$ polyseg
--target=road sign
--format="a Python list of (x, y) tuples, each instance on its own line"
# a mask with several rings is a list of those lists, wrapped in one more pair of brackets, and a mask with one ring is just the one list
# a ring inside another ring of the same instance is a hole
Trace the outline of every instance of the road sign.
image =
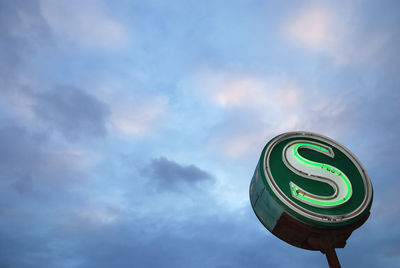
[(346, 148), (330, 138), (318, 134), (307, 132), (290, 132), (279, 135), (267, 143), (263, 150), (252, 179), (250, 186), (250, 201), (256, 215), (263, 225), (275, 235), (281, 239), (297, 247), (314, 250), (320, 250), (334, 261), (336, 254), (333, 248), (342, 248), (353, 231), (364, 223), (369, 215), (373, 195), (371, 182), (366, 171), (358, 159)]

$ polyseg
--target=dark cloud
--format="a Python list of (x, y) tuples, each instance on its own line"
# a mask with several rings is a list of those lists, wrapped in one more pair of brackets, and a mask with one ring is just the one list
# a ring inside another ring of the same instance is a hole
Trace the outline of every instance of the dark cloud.
[(398, 242), (400, 235), (398, 228), (395, 228), (393, 222), (399, 221), (393, 215), (392, 219), (392, 223), (390, 223), (389, 217), (382, 222), (379, 216), (375, 214), (373, 209), (370, 218), (364, 226), (353, 232), (351, 237), (348, 239), (346, 247), (338, 250), (338, 255), (343, 267), (394, 267), (396, 262), (400, 259), (400, 246)]
[[(318, 252), (307, 252), (290, 246), (269, 235), (266, 229), (257, 228), (256, 216), (247, 214), (243, 217), (229, 213), (220, 212), (221, 214), (202, 218), (182, 223), (165, 222), (159, 214), (151, 218), (145, 218), (118, 222), (113, 224), (97, 225), (84, 222), (74, 223), (74, 217), (63, 218), (64, 225), (56, 225), (54, 219), (43, 221), (35, 220), (35, 224), (31, 225), (29, 230), (16, 231), (25, 225), (18, 223), (16, 227), (3, 228), (14, 232), (5, 233), (0, 231), (1, 238), (0, 243), (0, 264), (5, 267), (13, 266), (22, 267), (39, 267), (44, 264), (53, 267), (66, 267), (70, 266), (86, 268), (93, 267), (214, 267), (222, 268), (257, 267), (320, 267), (325, 265), (325, 258)], [(54, 211), (50, 216), (55, 216)]]
[[(72, 184), (72, 179), (81, 178), (83, 174), (80, 169), (78, 159), (74, 159), (66, 152), (59, 148), (50, 145), (49, 138), (46, 134), (34, 130), (11, 120), (1, 119), (0, 125), (0, 219), (0, 267), (41, 267), (44, 263), (52, 267), (61, 267), (58, 257), (52, 256), (54, 245), (48, 236), (56, 236), (52, 230), (58, 223), (58, 218), (69, 210), (71, 206), (80, 202), (79, 197), (70, 192), (70, 187), (65, 187)], [(43, 243), (40, 248), (37, 243)]]
[[(48, 55), (59, 52), (53, 38), (51, 31), (41, 15), (38, 1), (25, 2), (20, 0), (9, 2), (0, 0), (0, 91), (4, 92), (0, 104), (4, 103), (4, 107), (11, 104), (20, 106), (17, 110), (26, 109), (26, 104), (19, 97), (31, 99), (35, 105), (33, 107), (37, 116), (42, 119), (51, 127), (61, 132), (72, 141), (84, 136), (104, 136), (106, 132), (105, 121), (109, 108), (102, 102), (77, 87), (71, 86), (58, 86), (45, 92), (38, 93), (37, 89), (20, 81), (22, 76), (36, 81), (38, 74), (36, 70), (43, 68), (43, 62), (36, 60), (43, 54)], [(44, 82), (43, 87), (49, 87)]]
[[(183, 222), (165, 219), (165, 215), (158, 214), (144, 217), (120, 218), (116, 222), (99, 224), (92, 221), (77, 219), (75, 215), (67, 215), (64, 208), (48, 209), (34, 213), (30, 212), (15, 219), (0, 222), (0, 266), (5, 267), (40, 267), (44, 264), (53, 267), (66, 267), (70, 266), (86, 268), (95, 267), (223, 267), (231, 268), (248, 267), (327, 267), (325, 256), (317, 251), (308, 251), (291, 246), (273, 236), (258, 222), (249, 205), (240, 212), (227, 213), (222, 207), (219, 214), (200, 217)], [(346, 248), (336, 250), (344, 267), (393, 267), (390, 258), (397, 258), (396, 236), (388, 240), (387, 235), (383, 235), (371, 223), (359, 230), (355, 231), (349, 240)], [(377, 247), (382, 239), (391, 243)], [(26, 217), (32, 217), (30, 222)]]
[(36, 55), (39, 49), (43, 49), (48, 48), (52, 41), (51, 35), (47, 26), (40, 14), (38, 3), (37, 1), (31, 1), (27, 2), (18, 0), (13, 2), (5, 1), (0, 1), (0, 81), (2, 83), (0, 90), (8, 90), (8, 86), (18, 75), (27, 66), (25, 65), (26, 59), (30, 59)]
[(187, 165), (187, 166), (179, 164), (164, 157), (159, 157), (161, 158), (152, 159), (150, 163), (143, 169), (141, 170), (141, 174), (148, 177), (157, 182), (161, 189), (173, 190), (177, 190), (183, 185), (193, 185), (199, 182), (204, 181), (208, 181), (212, 180), (212, 176), (206, 172), (202, 170), (195, 165)]
[(104, 136), (106, 133), (106, 118), (109, 113), (107, 105), (93, 96), (88, 94), (79, 88), (72, 86), (60, 86), (51, 90), (35, 96), (35, 102), (34, 109), (36, 115), (45, 121), (51, 126), (63, 133), (67, 137), (73, 140), (83, 136)]
[[(46, 195), (50, 191), (58, 190), (72, 184), (85, 175), (84, 167), (81, 163), (85, 161), (81, 155), (75, 153), (64, 147), (53, 144), (49, 141), (49, 137), (46, 133), (38, 131), (32, 129), (13, 122), (10, 120), (1, 120), (0, 131), (0, 182), (5, 186), (0, 193), (5, 198), (5, 193), (15, 191), (21, 195), (30, 196)], [(9, 200), (6, 198), (3, 202), (8, 202), (13, 203), (13, 199)]]
[(28, 132), (26, 128), (3, 120), (3, 124), (0, 128), (0, 165), (1, 177), (9, 179), (14, 176), (24, 176), (33, 173), (37, 166), (43, 159), (44, 154), (41, 147), (46, 139), (45, 134), (32, 134)]

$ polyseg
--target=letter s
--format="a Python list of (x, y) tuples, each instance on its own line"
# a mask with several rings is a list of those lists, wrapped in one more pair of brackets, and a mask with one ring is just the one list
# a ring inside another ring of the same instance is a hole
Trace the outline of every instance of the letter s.
[(327, 155), (333, 158), (334, 154), (331, 148), (325, 145), (319, 143), (306, 141), (295, 141), (286, 146), (283, 151), (283, 160), (287, 167), (297, 174), (307, 179), (323, 182), (328, 184), (335, 190), (332, 196), (323, 196), (310, 193), (301, 188), (291, 181), (289, 184), (291, 193), (294, 198), (302, 202), (315, 207), (331, 208), (339, 206), (343, 204), (349, 200), (352, 194), (352, 186), (347, 176), (339, 169), (330, 165), (309, 160), (301, 156), (298, 151), (301, 148), (307, 148)]

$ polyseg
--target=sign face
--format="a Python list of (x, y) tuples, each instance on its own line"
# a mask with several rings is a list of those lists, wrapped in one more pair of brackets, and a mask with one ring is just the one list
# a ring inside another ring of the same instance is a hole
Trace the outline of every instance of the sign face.
[(335, 141), (327, 137), (313, 133), (305, 132), (292, 132), (282, 134), (272, 139), (263, 150), (250, 186), (250, 200), (257, 217), (272, 233), (283, 212), (295, 221), (305, 225), (317, 228), (335, 230), (342, 229), (358, 222), (368, 214), (372, 203), (372, 186), (369, 178), (364, 168), (358, 159), (347, 149)]

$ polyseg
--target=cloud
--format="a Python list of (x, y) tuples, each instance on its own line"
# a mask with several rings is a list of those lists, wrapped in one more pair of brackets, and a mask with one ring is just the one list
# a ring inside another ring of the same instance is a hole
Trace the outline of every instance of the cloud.
[(305, 6), (292, 11), (287, 17), (283, 24), (282, 30), (285, 37), (293, 43), (309, 50), (326, 54), (333, 59), (336, 64), (341, 65), (351, 63), (358, 63), (373, 60), (375, 56), (379, 53), (388, 40), (388, 33), (382, 30), (378, 31), (371, 29), (368, 32), (363, 29), (365, 23), (357, 11), (362, 7), (353, 6), (349, 4), (345, 6), (340, 6), (317, 4)]
[(149, 131), (153, 129), (165, 112), (167, 102), (166, 99), (159, 96), (155, 96), (151, 98), (135, 98), (126, 94), (122, 94), (112, 101), (111, 102), (111, 109), (112, 113), (110, 117), (110, 128), (112, 132), (116, 131), (118, 133), (129, 136), (140, 135), (148, 133)]
[(42, 18), (38, 15), (38, 9), (36, 1), (25, 2), (19, 1), (14, 1), (10, 2), (1, 2), (0, 5), (0, 85), (0, 91), (7, 91), (14, 80), (20, 78), (26, 59), (31, 59), (35, 52), (35, 48), (47, 48), (49, 43), (49, 37), (45, 23)]
[(300, 115), (304, 108), (304, 91), (293, 81), (282, 75), (271, 75), (262, 77), (251, 73), (228, 69), (224, 70), (202, 70), (186, 78), (179, 86), (185, 91), (190, 91), (192, 95), (202, 102), (207, 110), (214, 109), (216, 114), (222, 109), (225, 116), (210, 129), (209, 141), (212, 148), (231, 158), (243, 157), (259, 149), (266, 136), (275, 135), (282, 131), (294, 130), (303, 119)]
[(208, 181), (212, 180), (212, 176), (206, 172), (202, 170), (195, 165), (182, 165), (168, 159), (164, 157), (159, 157), (161, 158), (152, 159), (150, 163), (142, 170), (141, 174), (148, 177), (156, 182), (162, 190), (177, 190), (184, 186), (191, 185), (193, 186), (203, 181)]
[(300, 101), (301, 96), (300, 88), (292, 81), (283, 75), (271, 75), (262, 77), (258, 75), (231, 69), (220, 70), (217, 69), (201, 70), (190, 76), (180, 84), (184, 90), (191, 90), (202, 99), (208, 101), (212, 101), (217, 105), (223, 108), (230, 109), (257, 110), (271, 111), (276, 112), (282, 107), (291, 108), (296, 108)]
[(90, 83), (88, 87), (97, 89), (93, 93), (96, 97), (109, 105), (110, 115), (107, 121), (107, 128), (109, 132), (117, 136), (126, 138), (150, 134), (154, 132), (158, 126), (162, 125), (164, 117), (168, 111), (169, 98), (159, 92), (152, 91), (150, 92), (140, 90), (143, 86), (148, 87), (148, 85), (137, 85), (138, 81), (142, 79), (142, 74), (135, 72), (129, 72), (128, 77), (119, 77), (112, 74), (108, 75), (104, 75), (100, 78)]
[(43, 155), (41, 146), (46, 139), (46, 136), (42, 135), (29, 135), (26, 129), (14, 124), (4, 124), (4, 122), (0, 128), (0, 168), (3, 179), (13, 180), (15, 175), (19, 176), (28, 174), (34, 171), (43, 159)]
[(363, 102), (366, 101), (366, 96), (351, 88), (344, 90), (336, 85), (325, 82), (317, 84), (310, 81), (303, 81), (280, 74), (273, 74), (261, 75), (230, 68), (220, 69), (201, 70), (187, 77), (180, 84), (180, 88), (185, 94), (189, 94), (203, 105), (200, 109), (204, 109), (210, 118), (218, 118), (209, 130), (208, 142), (214, 152), (232, 158), (242, 158), (258, 153), (266, 137), (270, 138), (283, 132), (300, 130), (321, 133), (333, 137), (338, 137), (349, 134), (352, 125), (358, 124), (360, 112), (364, 110)]
[(335, 30), (340, 32), (339, 25), (335, 23), (334, 15), (331, 10), (326, 7), (318, 6), (311, 6), (300, 11), (291, 18), (284, 28), (285, 32), (293, 41), (309, 47), (316, 50), (331, 49), (330, 47), (335, 45), (336, 40), (337, 32), (335, 36)]
[[(112, 222), (108, 224), (100, 225), (90, 222), (79, 222), (81, 225), (55, 225), (53, 217), (48, 217), (42, 226), (32, 225), (26, 230), (16, 231), (17, 229), (7, 226), (2, 221), (0, 232), (3, 238), (0, 242), (0, 263), (6, 266), (29, 267), (39, 267), (44, 263), (57, 267), (77, 266), (82, 267), (125, 267), (130, 266), (141, 267), (257, 267), (261, 265), (273, 267), (303, 265), (299, 267), (320, 267), (326, 264), (325, 257), (318, 252), (305, 251), (295, 248), (269, 235), (267, 230), (262, 227), (249, 209), (244, 215), (221, 212), (216, 215), (205, 217), (199, 217), (195, 212), (191, 220), (178, 225), (163, 220), (157, 213), (148, 217), (131, 220)], [(266, 259), (265, 250), (259, 250), (267, 247), (271, 248)], [(74, 221), (74, 218), (62, 217), (63, 221)], [(12, 230), (12, 232), (2, 232), (2, 230)]]
[(32, 198), (37, 201), (43, 198), (50, 198), (53, 192), (57, 192), (65, 190), (78, 182), (83, 183), (88, 177), (87, 171), (90, 169), (97, 158), (89, 150), (52, 141), (47, 133), (23, 126), (9, 120), (3, 120), (0, 129), (0, 183), (3, 187), (0, 193), (5, 198), (0, 206), (7, 204), (12, 210), (21, 205), (24, 206), (24, 200), (20, 200), (21, 203), (12, 204), (15, 199), (24, 196), (24, 198)]
[(211, 131), (211, 134), (208, 141), (213, 151), (218, 154), (221, 154), (230, 158), (237, 158), (247, 156), (255, 151), (258, 152), (265, 141), (265, 137), (273, 134), (271, 130), (271, 124), (267, 122), (263, 122), (258, 120), (250, 122), (247, 118), (251, 117), (241, 115), (237, 113), (235, 113), (220, 123), (215, 125)]
[(51, 90), (34, 95), (34, 100), (33, 109), (37, 117), (45, 121), (50, 126), (64, 134), (68, 139), (77, 139), (84, 136), (95, 137), (104, 136), (106, 133), (106, 118), (108, 114), (108, 106), (94, 97), (88, 94), (79, 88), (72, 86), (60, 86), (54, 88)]
[(105, 11), (108, 7), (101, 1), (72, 1), (64, 0), (60, 1), (40, 0), (40, 10), (42, 15), (52, 30), (60, 37), (85, 46), (109, 48), (119, 47), (127, 41), (127, 35), (126, 31), (122, 25), (105, 13)]
[(114, 224), (118, 220), (121, 213), (108, 207), (89, 206), (87, 207), (82, 207), (74, 209), (71, 217), (76, 218), (74, 223), (78, 226), (79, 225), (93, 225), (93, 226)]

